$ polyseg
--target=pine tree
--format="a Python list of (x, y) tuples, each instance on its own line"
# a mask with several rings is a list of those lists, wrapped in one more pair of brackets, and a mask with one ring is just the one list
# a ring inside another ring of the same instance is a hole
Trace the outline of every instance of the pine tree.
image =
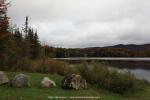
[(28, 27), (29, 24), (28, 21), (28, 16), (26, 16), (25, 23), (24, 31), (26, 35), (28, 32), (29, 25)]
[(19, 28), (17, 28), (16, 30), (15, 28), (14, 36), (13, 34), (14, 39), (16, 42), (16, 43), (18, 46), (22, 44), (23, 40), (23, 38), (22, 34), (19, 30)]
[(19, 28), (18, 28), (14, 30), (13, 39), (13, 49), (12, 47), (13, 51), (12, 60), (11, 58), (12, 62), (11, 60), (11, 67), (12, 65), (13, 69), (22, 69), (23, 66), (24, 56), (25, 58), (24, 53), (24, 45), (22, 33), (20, 32)]
[(30, 39), (29, 33), (30, 35), (31, 31), (28, 25), (29, 24), (28, 20), (29, 22), (28, 17), (29, 16), (26, 16), (25, 21), (24, 27), (23, 30), (25, 34), (24, 39), (24, 45), (23, 43), (24, 47), (23, 46), (24, 50), (23, 48), (24, 53), (24, 57), (27, 59), (31, 58), (30, 57), (30, 41), (29, 37)]
[(37, 31), (36, 31), (33, 38), (34, 40), (34, 48), (33, 46), (34, 52), (33, 53), (34, 59), (36, 59), (40, 57), (41, 51), (41, 47), (38, 35), (37, 36)]

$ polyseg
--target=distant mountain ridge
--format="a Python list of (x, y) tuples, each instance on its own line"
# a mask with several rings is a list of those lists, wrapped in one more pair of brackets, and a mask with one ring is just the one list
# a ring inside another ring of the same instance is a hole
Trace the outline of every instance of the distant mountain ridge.
[(45, 51), (49, 52), (46, 54), (51, 56), (50, 57), (60, 58), (77, 57), (150, 57), (150, 44), (141, 44), (143, 45), (131, 44), (126, 45), (124, 44), (117, 44), (119, 45), (110, 46), (100, 47), (96, 47), (80, 48), (57, 48), (49, 47), (45, 48), (48, 49)]
[(126, 45), (122, 44), (117, 44), (119, 45), (110, 46), (104, 47), (107, 48), (113, 48), (122, 49), (126, 49), (135, 51), (139, 50), (137, 51), (142, 50), (150, 50), (150, 44), (145, 44), (141, 45), (131, 44)]

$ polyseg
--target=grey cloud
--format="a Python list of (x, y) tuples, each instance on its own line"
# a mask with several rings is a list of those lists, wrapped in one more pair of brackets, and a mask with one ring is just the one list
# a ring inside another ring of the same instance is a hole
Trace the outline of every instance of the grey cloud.
[(55, 46), (70, 47), (74, 47), (103, 46), (124, 43), (126, 44), (131, 43), (150, 43), (150, 39), (147, 37), (150, 37), (150, 9), (149, 11), (150, 4), (150, 0), (31, 0), (12, 0), (12, 5), (9, 9), (8, 13), (11, 18), (12, 22), (17, 24), (21, 26), (24, 22), (24, 19), (26, 15), (30, 17), (30, 21), (31, 25), (38, 29), (39, 35), (42, 42), (45, 41), (49, 44)]

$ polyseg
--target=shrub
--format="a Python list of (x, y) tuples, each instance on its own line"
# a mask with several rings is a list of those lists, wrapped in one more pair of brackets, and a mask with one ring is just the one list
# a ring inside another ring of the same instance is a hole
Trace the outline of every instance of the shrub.
[(54, 74), (65, 75), (71, 72), (71, 69), (67, 63), (60, 61), (58, 61), (50, 59), (33, 60), (28, 59), (24, 58), (26, 59), (24, 59), (18, 63), (17, 62), (16, 66), (14, 66), (9, 69), (6, 70), (13, 71), (22, 71), (33, 72), (48, 73)]
[[(104, 89), (110, 90), (110, 91), (122, 94), (133, 91), (136, 89), (141, 88), (139, 84), (141, 84), (139, 80), (135, 79), (134, 76), (132, 76), (129, 72), (127, 73), (119, 73), (119, 72), (115, 70), (111, 70), (106, 67), (105, 65), (99, 63), (95, 64), (97, 63), (92, 64), (94, 63), (87, 65), (89, 64), (84, 63), (84, 64), (77, 65), (75, 68), (79, 71), (77, 72), (82, 75), (88, 82), (97, 86)], [(144, 83), (142, 80), (143, 84), (144, 86)]]
[(40, 60), (32, 61), (32, 64), (30, 68), (29, 67), (29, 71), (35, 72), (48, 73), (54, 74), (65, 75), (68, 73), (69, 73), (70, 68), (68, 64), (64, 62), (54, 60), (48, 59), (44, 60)]

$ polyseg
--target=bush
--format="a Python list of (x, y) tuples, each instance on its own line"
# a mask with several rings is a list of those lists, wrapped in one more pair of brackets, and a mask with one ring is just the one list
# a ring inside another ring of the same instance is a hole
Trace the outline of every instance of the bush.
[[(110, 91), (122, 94), (133, 91), (137, 89), (142, 88), (139, 84), (141, 84), (141, 81), (138, 80), (133, 77), (129, 72), (127, 73), (120, 73), (115, 70), (109, 70), (105, 65), (97, 63), (96, 65), (96, 63), (88, 65), (89, 64), (83, 63), (85, 64), (78, 65), (75, 67), (78, 71), (78, 73), (82, 75), (88, 82), (97, 86), (104, 89), (110, 90)], [(144, 86), (144, 81), (143, 84)]]
[(65, 75), (68, 73), (69, 73), (70, 68), (68, 64), (64, 62), (54, 60), (48, 59), (44, 60), (40, 60), (32, 61), (32, 64), (30, 68), (29, 67), (29, 71), (35, 72), (48, 73), (54, 74)]
[(65, 75), (71, 72), (71, 69), (67, 63), (60, 61), (58, 61), (50, 59), (33, 60), (28, 59), (24, 58), (24, 59), (17, 63), (16, 62), (16, 66), (12, 66), (12, 67), (6, 70), (11, 71), (22, 71), (33, 72), (48, 73), (54, 74)]

